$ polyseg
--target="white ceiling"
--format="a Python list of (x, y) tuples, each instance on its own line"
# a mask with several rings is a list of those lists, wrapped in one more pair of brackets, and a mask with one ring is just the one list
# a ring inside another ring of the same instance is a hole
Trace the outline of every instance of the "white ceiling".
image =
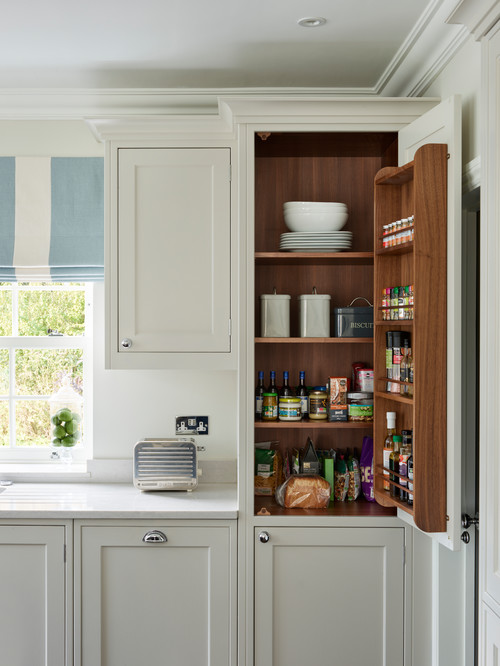
[[(8, 4), (0, 24), (0, 88), (215, 88), (284, 87), (373, 88), (386, 73), (396, 55), (401, 60), (427, 19), (437, 10), (443, 0), (86, 0), (19, 0)], [(296, 21), (305, 16), (323, 16), (327, 24), (317, 28), (301, 28)]]

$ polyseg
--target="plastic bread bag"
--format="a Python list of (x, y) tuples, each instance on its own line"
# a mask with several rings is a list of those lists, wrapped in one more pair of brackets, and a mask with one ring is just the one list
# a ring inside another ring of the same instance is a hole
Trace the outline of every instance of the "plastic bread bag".
[(327, 508), (330, 502), (331, 486), (325, 479), (318, 475), (303, 474), (293, 474), (282, 484), (277, 489), (275, 495), (277, 503), (286, 508), (319, 509)]

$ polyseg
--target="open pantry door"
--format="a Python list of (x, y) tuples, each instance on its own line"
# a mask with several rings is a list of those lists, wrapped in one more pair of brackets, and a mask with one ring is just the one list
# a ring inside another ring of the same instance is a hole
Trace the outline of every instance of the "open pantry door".
[[(461, 522), (461, 480), (462, 430), (461, 426), (462, 400), (461, 389), (462, 377), (461, 372), (462, 360), (461, 337), (462, 318), (461, 313), (462, 298), (461, 281), (461, 162), (461, 101), (458, 95), (449, 98), (430, 110), (399, 132), (399, 165), (405, 164), (413, 160), (415, 151), (424, 144), (435, 143), (446, 143), (448, 148), (447, 199), (447, 215), (448, 219), (447, 236), (447, 416), (447, 532), (431, 535), (452, 550), (460, 550)], [(401, 518), (408, 518), (398, 509)]]

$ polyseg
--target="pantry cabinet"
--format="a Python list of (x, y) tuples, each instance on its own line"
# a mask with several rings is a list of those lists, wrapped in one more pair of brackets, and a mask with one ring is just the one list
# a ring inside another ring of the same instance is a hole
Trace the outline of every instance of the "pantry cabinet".
[(138, 521), (77, 521), (75, 570), (77, 614), (75, 620), (75, 666), (120, 666), (150, 663), (189, 664), (193, 666), (235, 666), (236, 581), (235, 548), (236, 531), (231, 521), (205, 521), (184, 526), (175, 521), (152, 522)]
[(375, 666), (391, 666), (404, 664), (403, 616), (404, 528), (370, 528), (256, 527), (254, 535), (255, 563), (255, 664), (259, 666), (302, 666), (308, 663), (369, 664)]
[(67, 604), (69, 591), (71, 587), (66, 561), (67, 526), (63, 525), (31, 524), (11, 524), (0, 524), (0, 597), (2, 601), (0, 608), (0, 618), (1, 636), (0, 647), (2, 663), (14, 666), (71, 666), (71, 610)]
[[(374, 100), (360, 105), (351, 100), (279, 100), (246, 102), (228, 99), (227, 104), (245, 127), (249, 199), (248, 244), (254, 257), (248, 273), (248, 328), (254, 335), (247, 348), (249, 437), (254, 443), (273, 442), (284, 455), (304, 446), (309, 435), (317, 448), (360, 452), (364, 436), (374, 437), (376, 505), (357, 500), (363, 515), (397, 511), (400, 517), (435, 535), (443, 543), (453, 549), (460, 547), (460, 374), (461, 282), (460, 179), (461, 167), (460, 124), (460, 99), (452, 98), (439, 104), (421, 101), (427, 108), (413, 108), (414, 116), (409, 118), (409, 100)], [(415, 284), (415, 321), (405, 327), (415, 333), (415, 398), (394, 401), (401, 416), (396, 427), (414, 429), (416, 485), (423, 484), (413, 510), (396, 502), (388, 502), (379, 480), (386, 411), (394, 410), (381, 384), (385, 374), (385, 332), (391, 325), (381, 320), (380, 309), (381, 288), (400, 284)], [(300, 371), (305, 370), (307, 386), (325, 385), (330, 377), (351, 377), (355, 361), (375, 370), (375, 423), (346, 421), (254, 422), (253, 394), (258, 371), (264, 371), (267, 386), (270, 370), (275, 370), (279, 386), (283, 371), (288, 370), (292, 387), (297, 385)], [(288, 201), (338, 201), (346, 204), (350, 215), (344, 229), (352, 232), (352, 247), (326, 251), (284, 248), (280, 239), (288, 230), (284, 221), (283, 204)], [(300, 338), (298, 297), (314, 291), (331, 296), (332, 317), (330, 338)], [(336, 337), (333, 309), (348, 307), (357, 298), (367, 299), (374, 307), (374, 337)], [(274, 293), (290, 295), (290, 336), (285, 338), (261, 337), (260, 295)], [(416, 240), (403, 249), (382, 252), (381, 225), (393, 220), (414, 214)], [(286, 511), (269, 498), (255, 497), (251, 489), (248, 497), (256, 515), (297, 515), (296, 510)], [(336, 502), (317, 515), (351, 515), (352, 507)], [(427, 252), (436, 245), (439, 249), (431, 263), (424, 260)], [(254, 461), (250, 450), (247, 469), (253, 473)], [(436, 438), (440, 442), (430, 451)]]

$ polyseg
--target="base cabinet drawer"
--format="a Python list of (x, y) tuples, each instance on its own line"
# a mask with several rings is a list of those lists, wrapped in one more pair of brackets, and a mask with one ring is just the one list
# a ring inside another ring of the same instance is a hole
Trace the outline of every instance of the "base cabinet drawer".
[(277, 527), (255, 529), (255, 666), (302, 666), (311, 662), (355, 666), (403, 666), (403, 657), (403, 563), (404, 528), (298, 528)]
[(232, 559), (234, 532), (230, 525), (182, 526), (170, 524), (144, 525), (83, 525), (76, 532), (80, 543), (76, 550), (75, 575), (81, 594), (81, 615), (76, 627), (75, 644), (75, 666), (133, 666), (157, 663), (172, 666), (229, 666), (234, 663), (232, 656), (235, 649), (233, 619), (235, 612), (233, 604), (235, 567)]

